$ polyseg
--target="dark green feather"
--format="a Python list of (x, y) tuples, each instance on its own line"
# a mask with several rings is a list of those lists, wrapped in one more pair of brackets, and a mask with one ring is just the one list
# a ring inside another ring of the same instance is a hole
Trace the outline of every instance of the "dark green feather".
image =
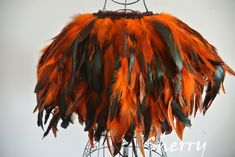
[(129, 63), (128, 76), (128, 83), (130, 83), (130, 79), (132, 68), (134, 62), (135, 56), (133, 52), (130, 53)]
[(146, 79), (147, 83), (147, 92), (148, 94), (152, 93), (153, 87), (153, 78), (152, 74), (153, 76), (151, 66), (150, 64), (147, 64), (148, 71), (147, 80)]
[(194, 61), (197, 62), (199, 61), (199, 59), (197, 55), (194, 51), (191, 51), (191, 56)]
[(121, 65), (119, 59), (119, 57), (116, 53), (115, 58), (115, 70), (118, 70), (119, 69)]
[(177, 78), (176, 76), (175, 87), (176, 92), (179, 96), (182, 86), (182, 73), (181, 70), (178, 74)]

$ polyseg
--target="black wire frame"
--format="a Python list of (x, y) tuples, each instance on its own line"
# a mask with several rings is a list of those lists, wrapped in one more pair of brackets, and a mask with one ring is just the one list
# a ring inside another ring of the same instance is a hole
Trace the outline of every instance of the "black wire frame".
[[(88, 141), (84, 150), (83, 155), (82, 157), (104, 157), (113, 156), (110, 154), (109, 145), (107, 141), (106, 142), (107, 139), (105, 135), (103, 135), (101, 139), (103, 139), (103, 142), (95, 142), (93, 147), (92, 148), (89, 141)], [(162, 141), (160, 136), (158, 136), (155, 140), (155, 144), (152, 143), (151, 140), (146, 141), (144, 144), (144, 148), (146, 157), (167, 157), (166, 151), (165, 150), (164, 145)], [(122, 153), (121, 152), (114, 157), (134, 157), (138, 156), (140, 152), (137, 154), (139, 147), (136, 138), (131, 142), (134, 142), (134, 146), (133, 148), (133, 144), (127, 145), (125, 141), (123, 141), (122, 148), (121, 147)], [(113, 147), (115, 146), (110, 146)]]
[[(125, 11), (129, 11), (127, 10), (132, 11), (134, 10), (130, 9), (126, 9), (128, 8), (126, 7), (137, 3), (141, 1), (143, 2), (144, 7), (147, 13), (148, 11), (147, 5), (145, 1), (146, 0), (136, 0), (129, 2), (127, 1), (129, 0), (123, 0), (126, 2), (120, 2), (116, 0), (111, 0), (112, 2), (117, 4), (120, 5), (124, 6), (124, 9), (119, 9), (118, 11), (124, 10)], [(106, 11), (106, 7), (107, 3), (108, 0), (105, 0), (104, 2), (103, 11)]]

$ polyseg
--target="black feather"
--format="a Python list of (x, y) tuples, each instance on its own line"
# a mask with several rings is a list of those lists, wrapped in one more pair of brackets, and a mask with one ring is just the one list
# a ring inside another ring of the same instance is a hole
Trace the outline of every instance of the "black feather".
[(143, 115), (146, 111), (146, 97), (144, 95), (142, 103), (140, 106), (140, 109)]
[(37, 125), (40, 126), (41, 126), (42, 130), (44, 130), (43, 125), (43, 119), (42, 121), (43, 115), (43, 111), (45, 110), (39, 110), (38, 115)]
[[(72, 52), (72, 80), (74, 81), (75, 74), (77, 70), (78, 60), (78, 58), (82, 57), (81, 58), (78, 68), (78, 70), (80, 66), (81, 67), (84, 61), (86, 52), (80, 52), (78, 49), (78, 44), (82, 42), (86, 39), (93, 27), (95, 20), (93, 20), (87, 24), (78, 34), (77, 37), (71, 46)], [(81, 53), (83, 54), (80, 54)]]
[(40, 91), (43, 86), (44, 85), (40, 82), (38, 82), (35, 87), (34, 93), (38, 93)]
[(179, 50), (174, 40), (174, 37), (170, 29), (171, 28), (169, 28), (163, 24), (162, 24), (158, 22), (154, 21), (153, 20), (152, 25), (158, 33), (163, 39), (167, 45), (169, 49), (170, 55), (172, 58), (174, 62), (178, 69), (178, 71), (181, 71), (182, 69), (182, 65), (183, 67), (182, 61)]
[(57, 114), (55, 115), (54, 115), (50, 122), (48, 127), (45, 133), (44, 132), (43, 138), (48, 135), (49, 131), (53, 128), (51, 127), (55, 127), (57, 124), (59, 120), (59, 115)]
[(35, 113), (37, 109), (44, 101), (45, 100), (43, 96), (39, 98), (37, 98), (37, 104), (34, 109), (34, 111)]
[[(175, 90), (175, 94), (179, 94), (181, 89), (182, 83), (182, 72), (183, 62), (180, 53), (179, 49), (174, 39), (174, 37), (169, 27), (165, 26), (165, 25), (155, 21), (151, 23), (153, 24), (152, 25), (158, 33), (163, 39), (167, 46), (169, 50), (170, 55), (174, 62), (178, 70), (178, 75), (173, 84), (171, 81), (171, 85)], [(167, 75), (170, 81), (171, 79), (172, 81), (172, 75), (169, 69), (165, 66), (165, 70)]]
[(77, 57), (78, 53), (77, 55), (78, 51), (78, 43), (79, 39), (77, 37), (76, 40), (73, 42), (72, 47), (72, 83), (74, 81), (75, 77), (77, 62), (78, 62)]
[(144, 141), (147, 141), (149, 136), (152, 122), (151, 113), (150, 107), (149, 109), (148, 107), (144, 115), (144, 129), (145, 127), (144, 136)]
[(94, 136), (95, 140), (96, 141), (100, 141), (100, 139), (104, 130), (106, 129), (106, 127), (101, 125), (98, 125), (97, 131), (96, 129)]
[(133, 33), (129, 35), (131, 36), (129, 36), (133, 44), (136, 42), (136, 38), (134, 34)]
[(75, 78), (76, 73), (80, 73), (80, 70), (84, 64), (87, 52), (87, 49), (89, 38), (86, 38), (79, 46), (79, 50), (81, 51), (78, 51), (77, 58), (74, 59), (74, 63), (72, 58), (72, 61), (73, 65), (71, 65), (75, 67), (72, 67), (72, 84)]
[(169, 125), (167, 121), (163, 122), (160, 121), (160, 123), (162, 127), (162, 132), (164, 133), (165, 131), (165, 134), (169, 134), (171, 131), (170, 125)]
[(142, 121), (142, 114), (140, 105), (140, 101), (138, 98), (137, 103), (137, 119), (138, 123), (140, 123), (141, 125)]
[(116, 156), (118, 153), (121, 154), (120, 152), (122, 144), (122, 141), (120, 142), (113, 141), (114, 149), (113, 155)]
[(132, 149), (135, 156), (136, 157), (138, 157), (136, 147), (135, 142), (136, 141), (132, 140), (132, 145), (133, 149)]
[(180, 121), (184, 123), (184, 125), (189, 127), (191, 126), (191, 122), (188, 118), (183, 112), (181, 107), (178, 101), (177, 100), (173, 100), (172, 103), (172, 111), (173, 115), (175, 115)]
[(119, 102), (118, 100), (120, 95), (119, 92), (115, 97), (114, 99), (112, 96), (111, 101), (109, 112), (109, 117), (110, 121), (112, 121), (116, 115), (117, 113)]
[(81, 57), (79, 62), (76, 66), (76, 71), (79, 71), (83, 64), (85, 60), (87, 51), (88, 41), (90, 39), (87, 38), (83, 43), (81, 47), (81, 53), (82, 51)]
[(64, 64), (65, 66), (64, 61), (66, 60), (66, 56), (67, 57), (72, 53), (71, 48), (72, 46), (66, 50), (63, 54), (59, 62), (58, 63), (58, 69), (59, 71), (63, 69), (65, 67)]
[(102, 69), (103, 65), (102, 62), (102, 58), (101, 51), (97, 44), (96, 43), (95, 53), (93, 57), (92, 58), (91, 62), (87, 64), (88, 68), (88, 81), (90, 86), (98, 93), (100, 93), (102, 89), (103, 80), (102, 75)]
[(63, 121), (66, 119), (67, 104), (66, 103), (65, 97), (63, 93), (60, 93), (58, 100), (59, 100), (58, 104), (60, 117), (61, 117)]
[(88, 98), (87, 109), (87, 113), (88, 111), (87, 116), (87, 120), (85, 121), (85, 125), (86, 125), (84, 129), (84, 131), (86, 131), (90, 130), (91, 126), (92, 127), (94, 120), (94, 115), (95, 117), (94, 112), (94, 106), (95, 106), (94, 102), (93, 102), (89, 99)]
[(61, 123), (61, 127), (65, 129), (69, 126), (69, 122), (71, 121), (70, 117), (66, 116), (65, 118)]
[(164, 66), (165, 73), (167, 77), (170, 82), (172, 87), (174, 88), (173, 81), (173, 74), (169, 68), (168, 69), (167, 65)]
[(162, 63), (160, 56), (158, 53), (159, 52), (155, 49), (154, 59), (154, 63), (153, 63), (156, 73), (154, 78), (153, 76), (153, 80), (154, 92), (155, 90), (154, 94), (156, 95), (154, 95), (157, 100), (162, 93), (163, 91), (163, 78), (164, 74), (163, 70)]
[(217, 94), (219, 91), (220, 87), (224, 80), (225, 74), (224, 69), (220, 66), (219, 65), (213, 75), (214, 79), (213, 88), (211, 84), (212, 83), (209, 83), (207, 89), (205, 98), (203, 104), (203, 114), (205, 114), (207, 110), (215, 98)]
[(220, 65), (215, 72), (213, 76), (214, 77), (214, 81), (215, 81), (213, 86), (212, 97), (212, 101), (213, 101), (217, 94), (220, 88), (220, 87), (224, 80), (225, 74), (224, 70)]
[(128, 130), (124, 137), (125, 141), (126, 139), (127, 144), (124, 145), (127, 146), (128, 146), (133, 139), (134, 135), (135, 126), (134, 121), (132, 121)]
[(44, 120), (44, 124), (46, 124), (51, 113), (54, 108), (54, 106), (53, 105), (49, 105), (49, 106), (45, 108), (46, 112), (45, 119)]
[(156, 69), (156, 74), (155, 79), (160, 80), (162, 78), (164, 74), (162, 65), (162, 61), (160, 55), (159, 55), (157, 50), (155, 50), (154, 57), (155, 57), (154, 60), (154, 66)]

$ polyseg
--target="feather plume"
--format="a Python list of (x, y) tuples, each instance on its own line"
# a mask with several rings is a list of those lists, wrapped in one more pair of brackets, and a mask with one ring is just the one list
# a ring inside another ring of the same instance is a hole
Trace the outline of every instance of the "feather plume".
[[(48, 127), (44, 134), (44, 138), (51, 130), (56, 135), (58, 121), (62, 120), (61, 125), (65, 129), (71, 121), (71, 114), (76, 113), (81, 124), (85, 124), (85, 131), (89, 131), (89, 138), (92, 145), (94, 139), (98, 142), (104, 133), (109, 134), (111, 139), (107, 140), (109, 145), (111, 140), (114, 150), (109, 150), (114, 156), (120, 152), (120, 148), (124, 138), (129, 144), (136, 135), (143, 157), (144, 153), (143, 142), (151, 137), (161, 133), (170, 134), (174, 129), (181, 140), (184, 128), (192, 125), (188, 117), (199, 110), (205, 113), (212, 103), (223, 84), (226, 72), (235, 76), (234, 71), (222, 60), (213, 46), (196, 31), (175, 17), (165, 13), (155, 14), (98, 12), (94, 14), (82, 14), (77, 16), (55, 37), (50, 45), (44, 49), (37, 68), (37, 77), (38, 81), (35, 88), (35, 92), (37, 96), (37, 104), (34, 111), (38, 111), (38, 126), (43, 127), (50, 120)], [(202, 97), (204, 88), (206, 89), (206, 97)]]

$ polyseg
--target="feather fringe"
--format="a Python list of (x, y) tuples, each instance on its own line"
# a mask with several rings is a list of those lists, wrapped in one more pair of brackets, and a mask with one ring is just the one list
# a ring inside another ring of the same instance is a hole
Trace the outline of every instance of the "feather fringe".
[[(85, 131), (89, 131), (89, 138), (92, 144), (94, 139), (98, 141), (103, 133), (109, 132), (111, 138), (113, 143), (116, 147), (112, 152), (114, 156), (119, 153), (123, 138), (130, 143), (136, 134), (136, 136), (144, 157), (143, 138), (145, 142), (148, 138), (157, 134), (168, 134), (174, 129), (181, 140), (185, 126), (192, 126), (188, 117), (196, 113), (198, 109), (205, 113), (212, 103), (223, 84), (225, 73), (235, 75), (235, 73), (219, 56), (215, 48), (204, 39), (200, 34), (178, 19), (168, 14), (161, 13), (139, 18), (114, 18), (110, 17), (102, 18), (93, 14), (85, 14), (76, 16), (73, 21), (64, 28), (61, 33), (54, 38), (52, 43), (44, 49), (38, 64), (37, 73), (38, 82), (35, 88), (35, 92), (37, 95), (37, 105), (34, 111), (38, 110), (38, 125), (44, 128), (43, 126), (50, 119), (48, 128), (44, 134), (45, 137), (51, 129), (56, 135), (57, 127), (57, 123), (62, 120), (61, 125), (64, 129), (72, 122), (71, 117), (72, 113), (77, 113), (80, 123), (85, 123)], [(203, 100), (202, 96), (204, 88), (206, 89), (206, 95)]]

